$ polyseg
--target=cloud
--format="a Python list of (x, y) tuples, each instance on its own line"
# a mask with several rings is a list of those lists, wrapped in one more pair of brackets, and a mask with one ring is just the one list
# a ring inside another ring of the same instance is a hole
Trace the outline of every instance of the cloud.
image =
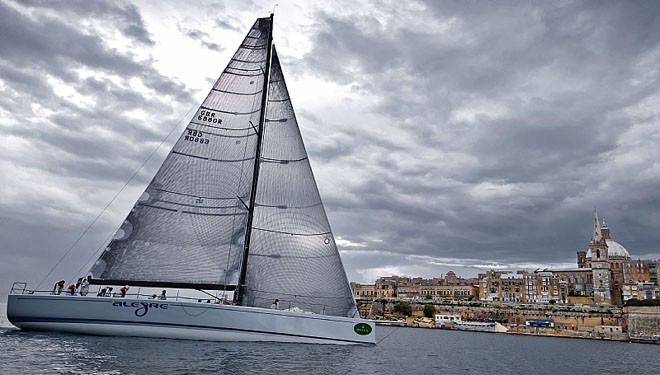
[(233, 17), (225, 15), (223, 18), (215, 18), (215, 26), (222, 29), (230, 30), (235, 32), (242, 33), (246, 28), (240, 21)]
[(210, 35), (203, 31), (193, 28), (184, 26), (180, 24), (178, 27), (180, 32), (187, 37), (193, 40), (197, 41), (204, 47), (210, 50), (221, 52), (225, 49), (218, 44), (210, 41), (211, 39)]
[[(660, 53), (658, 5), (652, 2), (593, 4), (589, 2), (500, 2), (496, 5), (461, 1), (359, 3), (344, 1), (283, 4), (278, 8), (275, 39), (281, 54), (284, 71), (321, 194), (348, 273), (352, 280), (370, 280), (380, 273), (392, 272), (429, 277), (453, 270), (466, 278), (486, 268), (512, 268), (575, 263), (575, 251), (587, 248), (595, 206), (609, 222), (614, 237), (635, 257), (659, 257), (660, 153)], [(273, 6), (269, 3), (215, 4), (222, 14), (200, 20), (197, 6), (79, 2), (0, 1), (0, 234), (15, 238), (0, 251), (22, 267), (44, 272), (54, 255), (42, 256), (43, 246), (68, 248), (50, 238), (74, 239), (152, 153), (192, 104), (198, 90), (179, 81), (193, 82), (190, 71), (206, 80), (219, 70), (214, 56), (228, 59), (249, 25)], [(92, 251), (115, 228), (150, 179), (173, 139), (164, 143), (101, 220), (85, 250)], [(15, 257), (24, 250), (20, 242), (31, 242), (23, 257)]]
[[(62, 3), (50, 2), (0, 3), (0, 102), (2, 145), (0, 152), (0, 173), (3, 177), (0, 186), (0, 232), (3, 238), (29, 238), (29, 246), (19, 241), (4, 241), (3, 253), (25, 256), (49, 253), (42, 260), (50, 259), (49, 235), (69, 238), (83, 223), (88, 224), (109, 199), (148, 158), (183, 112), (182, 108), (192, 103), (193, 99), (182, 84), (159, 73), (138, 51), (153, 45), (139, 13), (134, 6), (109, 3), (96, 4), (83, 1)], [(143, 187), (153, 175), (154, 165), (148, 163), (132, 182)], [(91, 243), (97, 242), (117, 224), (100, 220), (101, 230), (94, 228)], [(131, 50), (120, 51), (110, 44), (121, 44), (124, 39), (130, 40)], [(115, 202), (125, 214), (127, 202), (122, 199)], [(29, 259), (17, 264), (35, 264), (35, 259)], [(109, 209), (108, 216), (116, 215), (114, 206)], [(121, 33), (111, 38), (114, 28)], [(108, 29), (108, 22), (113, 23), (113, 29)]]
[[(308, 73), (355, 88), (367, 106), (353, 116), (351, 126), (339, 127), (328, 139), (347, 139), (340, 148), (325, 148), (322, 168), (343, 162), (351, 172), (343, 176), (350, 186), (327, 199), (336, 232), (360, 242), (361, 235), (377, 236), (386, 240), (378, 248), (398, 253), (493, 259), (505, 262), (554, 261), (573, 258), (575, 250), (588, 246), (590, 212), (597, 206), (621, 218), (617, 232), (653, 232), (653, 225), (643, 219), (647, 210), (641, 202), (657, 202), (658, 192), (646, 189), (659, 181), (649, 151), (658, 149), (660, 139), (649, 135), (651, 124), (658, 125), (656, 110), (645, 104), (642, 117), (629, 115), (632, 107), (639, 111), (643, 103), (658, 103), (660, 44), (649, 36), (660, 31), (658, 17), (643, 3), (630, 7), (614, 4), (593, 8), (588, 3), (530, 4), (502, 7), (475, 7), (458, 1), (404, 6), (385, 5), (382, 14), (319, 12), (310, 50), (300, 62)], [(658, 238), (634, 239), (640, 253), (654, 248)], [(375, 117), (370, 126), (359, 126), (367, 116)], [(642, 21), (629, 29), (625, 26), (637, 17)], [(623, 161), (629, 169), (618, 167)]]

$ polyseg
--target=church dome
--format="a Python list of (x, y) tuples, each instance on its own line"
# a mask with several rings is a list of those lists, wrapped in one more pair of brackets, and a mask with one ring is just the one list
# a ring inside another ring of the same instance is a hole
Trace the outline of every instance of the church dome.
[[(627, 259), (631, 258), (629, 253), (625, 247), (619, 243), (615, 241), (610, 239), (606, 239), (606, 243), (608, 248), (608, 257), (619, 257)], [(586, 255), (587, 259), (592, 257), (591, 251), (589, 249)]]
[(627, 259), (630, 259), (630, 255), (626, 248), (622, 245), (619, 243), (615, 241), (610, 239), (606, 239), (606, 243), (608, 247), (608, 255), (611, 256), (623, 257)]

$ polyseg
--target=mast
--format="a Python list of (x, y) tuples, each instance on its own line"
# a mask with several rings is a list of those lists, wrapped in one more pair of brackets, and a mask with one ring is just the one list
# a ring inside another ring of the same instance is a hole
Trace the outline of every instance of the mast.
[(264, 80), (261, 105), (261, 110), (258, 129), (255, 129), (257, 137), (256, 153), (248, 212), (248, 217), (244, 245), (244, 249), (240, 275), (237, 287), (237, 295), (235, 299), (238, 305), (242, 305), (245, 291), (245, 286), (247, 274), (247, 265), (249, 254), (252, 230), (253, 217), (256, 200), (256, 195), (259, 172), (261, 153), (262, 138), (265, 121), (268, 92), (270, 77), (272, 42), (273, 20), (274, 13), (270, 13), (270, 27), (268, 39), (266, 62), (266, 67), (264, 73)]

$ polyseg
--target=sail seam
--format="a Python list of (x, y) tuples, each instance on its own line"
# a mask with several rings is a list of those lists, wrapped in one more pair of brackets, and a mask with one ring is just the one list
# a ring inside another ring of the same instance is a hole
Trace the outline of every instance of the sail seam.
[(210, 127), (215, 129), (231, 131), (243, 131), (253, 129), (251, 128), (233, 128), (219, 127), (203, 123), (193, 122), (195, 121), (190, 121), (189, 125), (190, 124), (192, 124), (197, 125)]
[(212, 213), (196, 212), (184, 210), (180, 210), (153, 205), (142, 203), (138, 203), (138, 206), (142, 206), (151, 208), (164, 210), (174, 212), (178, 212), (195, 215), (214, 216), (235, 216), (244, 215), (244, 213), (230, 213), (228, 214)]
[(255, 205), (261, 207), (277, 208), (282, 209), (299, 209), (310, 208), (323, 205), (321, 204), (323, 203), (317, 203), (312, 205), (300, 206), (289, 206), (273, 205), (269, 205), (256, 203)]
[(217, 109), (209, 108), (211, 107), (200, 106), (200, 109), (204, 109), (214, 111), (223, 113), (227, 114), (240, 115), (250, 115), (256, 113), (260, 111), (260, 109), (255, 110), (251, 112), (244, 112), (226, 111)]
[(247, 74), (237, 73), (226, 71), (225, 70), (225, 74), (235, 75), (236, 76), (251, 77), (255, 77), (263, 75), (261, 73), (253, 74)]
[(314, 256), (286, 256), (278, 255), (253, 253), (250, 255), (270, 258), (281, 259), (279, 258), (292, 259), (317, 259), (335, 257), (340, 256), (337, 254), (320, 255)]
[(274, 163), (278, 163), (280, 164), (283, 162), (289, 163), (290, 162), (299, 162), (303, 161), (308, 160), (308, 157), (306, 157), (299, 159), (281, 159), (267, 158), (263, 157), (259, 160), (266, 162)]
[(240, 68), (228, 66), (227, 65), (226, 69), (236, 70), (240, 71), (249, 72), (261, 72), (262, 70), (261, 68), (257, 69), (252, 69)]
[[(232, 138), (245, 138), (250, 137), (256, 135), (252, 133), (243, 135), (227, 135), (210, 132), (207, 131), (203, 134), (217, 136), (217, 137)], [(193, 123), (196, 125), (204, 126), (206, 124)], [(187, 127), (187, 129), (194, 130), (196, 130), (189, 127)], [(243, 130), (247, 130), (249, 129), (245, 129)]]
[(268, 46), (267, 45), (267, 44), (262, 45), (258, 45), (252, 46), (243, 44), (238, 48), (253, 49), (262, 49)]
[(331, 232), (308, 233), (298, 233), (283, 231), (273, 230), (255, 227), (252, 227), (253, 230), (257, 230), (266, 232), (284, 234), (292, 235), (297, 236), (317, 236), (331, 234)]
[(242, 207), (237, 205), (227, 206), (205, 206), (192, 204), (182, 203), (165, 200), (157, 199), (156, 202), (161, 202), (167, 204), (182, 206), (189, 207), (195, 207), (203, 209), (230, 209), (238, 207)]
[(239, 62), (243, 63), (252, 64), (261, 64), (265, 62), (266, 62), (266, 60), (252, 61), (247, 60), (235, 59), (232, 58), (231, 61)]
[(229, 94), (240, 95), (246, 95), (246, 96), (259, 94), (264, 90), (260, 90), (252, 93), (242, 93), (229, 91), (218, 89), (212, 88), (212, 91), (220, 92)]
[[(190, 194), (171, 191), (157, 188), (153, 190), (179, 195), (205, 199), (224, 200), (235, 199), (238, 197), (215, 197), (201, 196)], [(240, 197), (246, 199), (247, 199), (246, 195), (245, 197)]]
[(190, 157), (201, 159), (218, 162), (241, 162), (251, 160), (255, 159), (253, 158), (255, 157), (242, 159), (228, 160), (216, 159), (207, 157), (190, 154), (188, 154), (176, 151), (172, 151), (172, 154), (175, 154)]

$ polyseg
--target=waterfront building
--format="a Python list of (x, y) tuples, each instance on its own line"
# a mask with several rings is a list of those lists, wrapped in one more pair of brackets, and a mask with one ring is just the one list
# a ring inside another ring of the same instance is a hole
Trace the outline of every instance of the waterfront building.
[(363, 284), (352, 282), (351, 287), (356, 298), (386, 299), (399, 298), (413, 300), (450, 301), (457, 300), (469, 300), (478, 298), (478, 280), (473, 278), (467, 279), (458, 277), (454, 272), (450, 271), (442, 278), (438, 278), (426, 279), (418, 277), (413, 278), (409, 277), (391, 276), (378, 278), (374, 284)]
[(660, 299), (660, 287), (657, 283), (645, 282), (631, 282), (629, 283), (625, 283), (622, 288), (622, 299), (624, 302), (631, 299), (644, 300)]
[(562, 283), (559, 276), (550, 271), (544, 270), (537, 270), (533, 272), (519, 271), (515, 273), (511, 271), (496, 271), (492, 270), (479, 275), (479, 299), (487, 301), (520, 302), (531, 303), (549, 303), (552, 299), (556, 302), (566, 302), (567, 286), (563, 287), (564, 292), (562, 292)]
[(510, 274), (513, 272), (509, 270), (501, 270), (499, 271), (491, 270), (484, 273), (478, 275), (479, 283), (479, 299), (487, 301), (500, 301), (502, 296), (502, 288), (501, 277), (504, 275)]
[(529, 303), (567, 303), (585, 305), (621, 305), (632, 299), (645, 300), (660, 299), (660, 285), (658, 276), (659, 260), (633, 259), (625, 247), (611, 238), (610, 229), (604, 221), (600, 221), (596, 212), (594, 212), (593, 231), (587, 251), (577, 251), (577, 268), (552, 269), (548, 268), (529, 271), (492, 270), (479, 274), (477, 279), (467, 279), (461, 278), (451, 271), (442, 277), (429, 279), (397, 276), (381, 277), (373, 284), (367, 285), (350, 283), (355, 297), (363, 299), (393, 299), (400, 298), (412, 300), (452, 301), (477, 299), (485, 301), (493, 301)]
[[(548, 272), (558, 279), (558, 283), (557, 296), (561, 297), (556, 302), (572, 303), (589, 305), (593, 303), (593, 273), (591, 268), (547, 269), (535, 272)], [(542, 302), (540, 301), (532, 301), (528, 299), (528, 302)]]

